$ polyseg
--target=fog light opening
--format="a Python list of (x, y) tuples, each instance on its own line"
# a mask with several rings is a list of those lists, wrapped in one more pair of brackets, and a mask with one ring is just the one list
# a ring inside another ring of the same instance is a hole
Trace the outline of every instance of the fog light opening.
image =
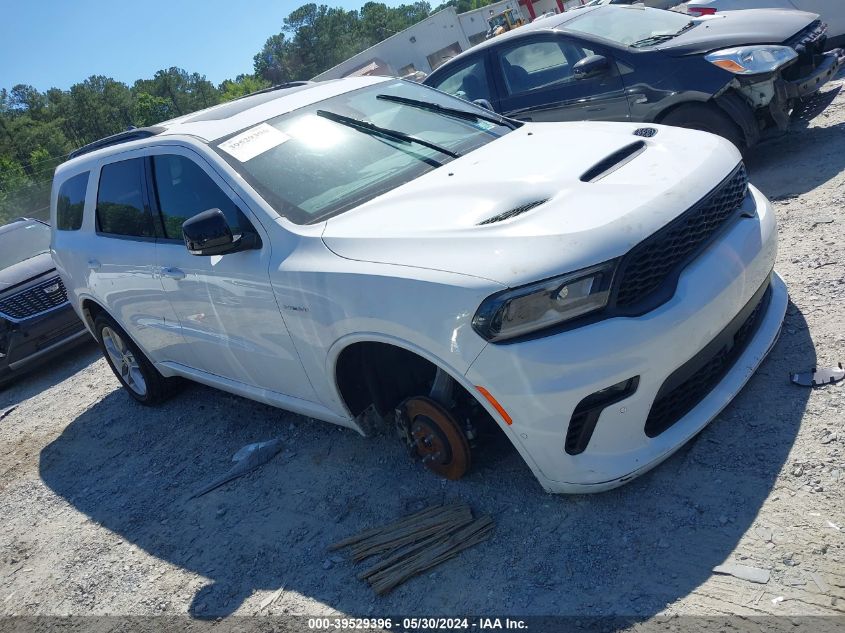
[(573, 413), (570, 421), (565, 440), (565, 450), (567, 454), (576, 455), (584, 452), (591, 438), (602, 411), (609, 406), (629, 397), (636, 392), (640, 376), (636, 376), (599, 390), (587, 396), (578, 404)]

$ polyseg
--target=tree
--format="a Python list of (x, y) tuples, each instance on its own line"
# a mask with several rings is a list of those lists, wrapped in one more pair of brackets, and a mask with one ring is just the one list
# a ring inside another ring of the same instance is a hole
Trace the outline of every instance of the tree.
[(366, 38), (366, 47), (371, 46), (403, 30), (425, 18), (430, 14), (430, 5), (426, 2), (417, 2), (413, 4), (403, 5), (393, 8), (377, 2), (367, 2), (360, 11), (360, 17), (362, 32)]
[(242, 97), (268, 87), (271, 85), (268, 81), (254, 75), (246, 75), (242, 74), (237, 76), (235, 80), (226, 80), (219, 85), (218, 89), (221, 94), (221, 101), (228, 101)]
[(268, 38), (263, 47), (253, 58), (255, 75), (274, 85), (286, 82), (291, 80), (292, 70), (288, 65), (292, 43), (286, 37), (284, 33), (279, 33)]
[(392, 7), (376, 2), (367, 2), (359, 12), (309, 3), (293, 11), (284, 21), (281, 32), (269, 38), (262, 49), (254, 58), (255, 74), (275, 84), (288, 81), (313, 77), (386, 38), (399, 32), (428, 16), (430, 12), (430, 6), (426, 1)]
[(168, 99), (141, 91), (135, 91), (132, 115), (134, 125), (138, 127), (150, 126), (165, 120), (176, 116), (172, 102)]
[(439, 11), (451, 6), (454, 7), (457, 13), (462, 13), (487, 6), (495, 0), (448, 0), (437, 7), (433, 11)]
[(191, 73), (177, 67), (157, 71), (152, 79), (139, 80), (134, 83), (132, 90), (137, 95), (143, 93), (165, 100), (168, 104), (166, 109), (170, 116), (179, 116), (217, 104), (220, 100), (220, 96), (215, 86), (202, 75), (195, 73)]

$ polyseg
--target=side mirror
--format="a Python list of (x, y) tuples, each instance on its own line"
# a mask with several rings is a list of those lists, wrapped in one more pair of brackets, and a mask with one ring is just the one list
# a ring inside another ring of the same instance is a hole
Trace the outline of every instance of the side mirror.
[(256, 248), (261, 244), (258, 236), (253, 233), (233, 234), (223, 212), (218, 208), (212, 208), (200, 213), (185, 221), (182, 225), (183, 238), (188, 251), (193, 255), (203, 256), (220, 255)]
[(604, 74), (610, 70), (610, 65), (609, 61), (606, 57), (599, 55), (590, 55), (577, 62), (573, 67), (573, 75), (576, 80), (586, 79)]
[(494, 111), (492, 105), (487, 99), (479, 98), (481, 99), (476, 99), (471, 102), (476, 105), (486, 109), (490, 111)]

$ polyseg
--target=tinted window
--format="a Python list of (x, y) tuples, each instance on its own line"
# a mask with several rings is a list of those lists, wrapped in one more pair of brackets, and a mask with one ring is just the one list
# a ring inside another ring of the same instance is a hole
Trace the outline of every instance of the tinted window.
[(233, 202), (196, 163), (189, 159), (178, 155), (158, 155), (153, 157), (153, 170), (156, 187), (157, 200), (163, 223), (165, 236), (171, 239), (182, 239), (182, 223), (197, 214), (212, 208), (219, 208), (225, 215), (233, 232), (237, 233), (242, 223), (239, 210)]
[(97, 202), (97, 223), (99, 231), (110, 234), (137, 237), (153, 237), (154, 233), (150, 215), (148, 214), (143, 201), (143, 184), (144, 178), (143, 159), (133, 159), (105, 165), (101, 171)]
[(554, 86), (574, 80), (572, 68), (579, 60), (594, 52), (559, 39), (534, 41), (508, 50), (499, 57), (508, 93), (513, 94)]
[(89, 172), (85, 172), (69, 179), (61, 185), (58, 195), (56, 228), (60, 230), (79, 230), (82, 223), (85, 198), (89, 176)]
[(480, 99), (485, 99), (492, 102), (491, 91), (488, 84), (485, 64), (482, 58), (475, 62), (457, 69), (452, 73), (432, 83), (432, 87), (469, 101)]
[(4, 228), (0, 234), (0, 270), (4, 269), (43, 253), (49, 252), (50, 236), (49, 226), (40, 222), (32, 220), (27, 220), (13, 223)]

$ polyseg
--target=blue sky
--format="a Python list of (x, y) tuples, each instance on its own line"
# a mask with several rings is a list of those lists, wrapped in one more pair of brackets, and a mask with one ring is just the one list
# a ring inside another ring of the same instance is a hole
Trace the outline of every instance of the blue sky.
[[(205, 75), (215, 83), (253, 70), (253, 55), (259, 51), (268, 37), (280, 31), (285, 16), (308, 0), (149, 0), (139, 3), (116, 0), (14, 0), (3, 5), (4, 24), (0, 36), (0, 88), (10, 88), (18, 83), (30, 84), (41, 90), (56, 87), (65, 89), (93, 74), (106, 75), (131, 85), (135, 79), (151, 77), (158, 69), (176, 66)], [(348, 9), (359, 8), (366, 0), (322, 0), (330, 6), (342, 6)], [(398, 0), (381, 0), (392, 7), (401, 4)]]

